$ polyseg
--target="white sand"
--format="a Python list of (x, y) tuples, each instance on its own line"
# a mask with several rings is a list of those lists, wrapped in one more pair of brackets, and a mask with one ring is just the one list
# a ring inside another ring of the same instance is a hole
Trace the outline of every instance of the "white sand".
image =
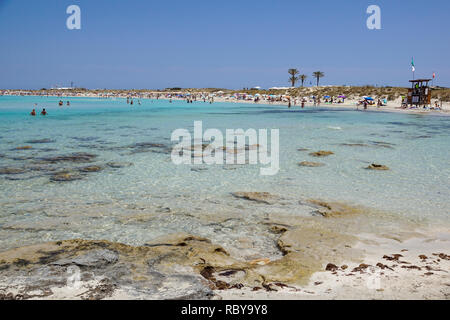
[[(292, 288), (278, 288), (270, 286), (279, 291), (269, 291), (263, 290), (253, 291), (249, 288), (215, 291), (225, 300), (253, 299), (290, 300), (313, 299), (450, 299), (450, 263), (449, 256), (443, 259), (433, 254), (449, 253), (450, 245), (450, 233), (440, 234), (438, 241), (436, 237), (428, 238), (416, 238), (401, 242), (394, 240), (375, 238), (369, 235), (361, 235), (362, 241), (357, 246), (365, 251), (364, 264), (371, 265), (362, 271), (351, 271), (360, 264), (351, 261), (340, 265), (345, 265), (349, 266), (343, 271), (340, 267), (336, 272), (328, 271), (323, 271), (313, 274), (307, 286)], [(386, 255), (392, 257), (392, 254), (401, 254), (397, 261), (390, 261), (382, 257)], [(379, 262), (393, 269), (393, 270), (376, 266)], [(418, 255), (425, 255), (428, 259), (421, 259)]]

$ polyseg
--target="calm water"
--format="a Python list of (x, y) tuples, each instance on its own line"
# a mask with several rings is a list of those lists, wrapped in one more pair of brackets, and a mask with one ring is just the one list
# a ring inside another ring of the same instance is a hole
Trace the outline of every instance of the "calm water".
[[(383, 210), (422, 223), (448, 226), (450, 210), (450, 117), (430, 115), (414, 115), (317, 108), (289, 110), (285, 107), (247, 104), (207, 103), (193, 103), (143, 100), (141, 105), (130, 106), (122, 99), (70, 98), (71, 106), (57, 107), (58, 98), (34, 97), (0, 97), (0, 171), (0, 250), (34, 242), (78, 237), (119, 241), (138, 244), (168, 233), (181, 231), (199, 233), (219, 241), (231, 238), (230, 234), (191, 216), (240, 210), (245, 217), (256, 217), (274, 212), (294, 212), (300, 216), (308, 213), (292, 201), (310, 198), (343, 201)], [(258, 165), (175, 166), (170, 159), (170, 133), (177, 128), (193, 129), (194, 120), (202, 120), (204, 129), (277, 128), (280, 132), (280, 172), (274, 176), (260, 176)], [(274, 206), (256, 205), (234, 199), (229, 193), (236, 191), (266, 191), (290, 199), (284, 205)], [(67, 182), (51, 181), (55, 173), (64, 170), (77, 173), (78, 180)], [(37, 112), (44, 106), (50, 114), (46, 117), (29, 117), (34, 103), (38, 103)], [(377, 172), (363, 169), (372, 162), (389, 166), (391, 171)], [(312, 158), (308, 151), (329, 150), (336, 154), (325, 158)], [(317, 161), (325, 163), (324, 167), (314, 168), (298, 167), (299, 161)], [(99, 165), (103, 170), (99, 172), (77, 172), (81, 167)], [(236, 224), (233, 229), (237, 237), (253, 231)], [(59, 157), (86, 152), (88, 158), (66, 159)], [(157, 215), (151, 222), (139, 219), (139, 213)], [(32, 146), (26, 150), (15, 150), (24, 146)], [(299, 148), (311, 149), (302, 152)]]

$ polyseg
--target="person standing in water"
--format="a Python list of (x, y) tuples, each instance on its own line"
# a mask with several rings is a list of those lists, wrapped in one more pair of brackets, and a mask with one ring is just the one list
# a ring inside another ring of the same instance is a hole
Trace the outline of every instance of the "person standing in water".
[(47, 115), (47, 113), (44, 107), (42, 111), (41, 112), (42, 117), (43, 116)]
[(36, 112), (34, 108), (30, 114), (32, 116), (36, 116)]

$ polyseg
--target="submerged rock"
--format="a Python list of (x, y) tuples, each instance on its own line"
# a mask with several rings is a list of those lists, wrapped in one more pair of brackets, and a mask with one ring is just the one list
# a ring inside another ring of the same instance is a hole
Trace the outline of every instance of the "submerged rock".
[(30, 140), (26, 141), (26, 143), (35, 144), (52, 143), (56, 141), (48, 138), (43, 138), (45, 139), (38, 139)]
[(4, 168), (0, 168), (0, 174), (4, 175), (8, 175), (21, 174), (26, 172), (26, 170), (22, 168), (6, 167), (2, 167)]
[[(145, 245), (136, 247), (107, 241), (67, 240), (23, 247), (0, 253), (0, 283), (2, 283), (2, 294), (17, 299), (43, 298), (94, 299), (114, 298), (131, 299), (211, 299), (214, 295), (212, 289), (222, 285), (228, 287), (239, 281), (247, 279), (252, 272), (245, 271), (246, 265), (229, 257), (224, 250), (206, 239), (183, 234), (176, 234), (159, 239)], [(205, 270), (213, 270), (210, 278)]]
[(132, 149), (130, 153), (131, 154), (143, 153), (150, 152), (157, 153), (170, 154), (172, 150), (167, 145), (160, 143), (146, 142), (142, 142), (140, 143), (136, 143), (132, 145), (128, 146), (128, 148)]
[(364, 209), (359, 207), (349, 205), (344, 203), (336, 202), (328, 202), (317, 200), (312, 199), (307, 202), (317, 208), (315, 213), (327, 218), (331, 217), (348, 216), (348, 215), (361, 214), (364, 212)]
[(82, 152), (78, 152), (80, 153), (75, 153), (67, 155), (56, 156), (52, 157), (46, 157), (42, 158), (37, 162), (42, 163), (53, 163), (51, 164), (63, 162), (86, 163), (91, 162), (97, 157), (97, 155), (83, 152)]
[(208, 170), (208, 167), (204, 166), (199, 166), (201, 167), (193, 167), (189, 170), (196, 172), (199, 172)]
[(102, 249), (95, 250), (89, 251), (76, 257), (63, 259), (51, 263), (51, 265), (67, 266), (73, 264), (78, 266), (95, 267), (102, 267), (107, 265), (117, 263), (119, 256), (115, 251)]
[(112, 168), (120, 168), (129, 167), (133, 165), (133, 163), (129, 162), (108, 162), (107, 165), (108, 166)]
[(298, 163), (299, 166), (310, 167), (320, 167), (325, 166), (325, 164), (316, 162), (312, 162), (305, 161)]
[(78, 180), (82, 179), (82, 177), (79, 173), (75, 172), (68, 171), (64, 171), (62, 172), (58, 172), (53, 174), (50, 179), (51, 181), (60, 182), (65, 182)]
[(104, 169), (100, 166), (88, 166), (86, 167), (80, 168), (79, 171), (82, 172), (88, 172), (86, 173), (94, 172), (98, 172)]
[(28, 150), (32, 149), (32, 146), (22, 146), (15, 148), (15, 150)]
[(232, 194), (234, 197), (257, 202), (259, 203), (272, 204), (276, 199), (277, 201), (278, 197), (267, 192), (233, 192)]
[(365, 168), (371, 170), (379, 170), (381, 171), (390, 170), (387, 166), (378, 164), (374, 164), (374, 163)]
[(327, 156), (335, 154), (333, 153), (335, 152), (327, 151), (320, 150), (320, 151), (309, 153), (309, 155), (316, 157), (323, 157)]
[(254, 144), (250, 145), (246, 144), (245, 146), (245, 150), (247, 151), (252, 150), (257, 150), (262, 149), (262, 146), (259, 144)]
[(367, 144), (361, 143), (342, 143), (339, 145), (343, 146), (354, 147), (371, 147)]
[(387, 142), (381, 141), (368, 141), (373, 145), (377, 147), (384, 148), (394, 149), (393, 148), (393, 147), (395, 144)]

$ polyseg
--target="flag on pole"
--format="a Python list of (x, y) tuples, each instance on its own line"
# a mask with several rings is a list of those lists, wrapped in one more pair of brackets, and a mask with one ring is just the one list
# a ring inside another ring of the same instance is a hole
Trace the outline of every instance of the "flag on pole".
[(433, 80), (436, 76), (435, 73), (433, 73)]
[(413, 72), (415, 72), (415, 66), (413, 58), (412, 59), (411, 63), (412, 71)]

